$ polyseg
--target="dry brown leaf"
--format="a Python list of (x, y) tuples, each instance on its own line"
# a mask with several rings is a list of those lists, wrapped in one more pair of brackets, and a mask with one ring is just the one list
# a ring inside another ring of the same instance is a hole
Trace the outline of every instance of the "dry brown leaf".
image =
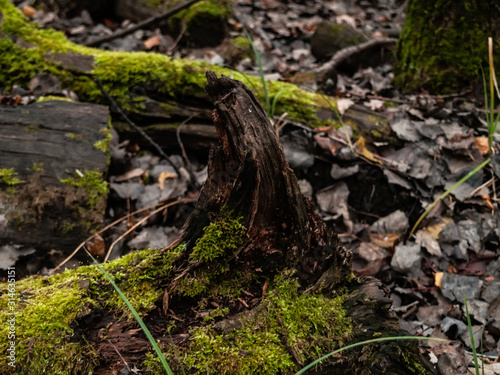
[(440, 232), (441, 232), (445, 225), (454, 221), (450, 218), (446, 217), (441, 217), (441, 221), (437, 223), (426, 227), (423, 230), (427, 232), (433, 239), (438, 240)]
[(495, 210), (495, 209), (491, 201), (489, 194), (483, 194), (479, 196), (484, 200), (484, 201), (487, 206), (493, 211)]
[(475, 140), (475, 146), (480, 152), (483, 156), (488, 154), (489, 150), (489, 142), (488, 137), (481, 136), (483, 137), (476, 137)]
[(382, 248), (386, 249), (390, 249), (394, 247), (395, 244), (401, 236), (398, 234), (384, 234), (370, 233), (370, 241)]
[(441, 288), (442, 279), (444, 275), (444, 273), (442, 272), (436, 272), (434, 276), (435, 281), (434, 282), (435, 286)]
[(98, 234), (97, 234), (93, 236), (93, 241), (88, 241), (86, 245), (87, 245), (88, 250), (92, 256), (96, 257), (99, 256), (103, 256), (105, 253), (106, 248), (105, 247), (105, 242), (103, 238)]
[(366, 145), (365, 138), (361, 137), (356, 141), (355, 145), (355, 149), (358, 154), (364, 158), (370, 161), (377, 163), (382, 164), (380, 160), (376, 158), (375, 157), (373, 153), (371, 152), (365, 147)]
[(151, 49), (160, 45), (160, 39), (158, 35), (154, 35), (156, 36), (153, 36), (144, 41), (143, 43), (146, 49)]
[(163, 171), (165, 172), (161, 172), (158, 178), (158, 183), (160, 190), (163, 190), (164, 186), (164, 181), (168, 178), (175, 178), (178, 176), (175, 174), (171, 173), (167, 171)]
[(22, 12), (26, 17), (30, 17), (30, 18), (35, 15), (38, 11), (32, 7), (28, 5), (24, 5), (22, 8)]

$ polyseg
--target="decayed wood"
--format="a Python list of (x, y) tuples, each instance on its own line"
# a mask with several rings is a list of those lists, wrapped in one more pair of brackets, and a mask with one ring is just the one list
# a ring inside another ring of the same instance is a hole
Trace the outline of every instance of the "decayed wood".
[(240, 252), (240, 262), (259, 268), (278, 270), (287, 267), (303, 267), (299, 276), (304, 283), (314, 284), (329, 267), (335, 271), (328, 274), (328, 283), (332, 285), (350, 272), (351, 255), (340, 244), (337, 237), (326, 229), (325, 225), (314, 212), (312, 206), (301, 193), (295, 176), (285, 159), (282, 148), (266, 113), (251, 91), (240, 82), (224, 76), (218, 78), (214, 72), (207, 72), (206, 92), (215, 105), (213, 119), (221, 145), (211, 150), (209, 164), (209, 176), (201, 192), (195, 211), (189, 219), (181, 241), (191, 244), (201, 236), (203, 228), (223, 211), (245, 218), (249, 241)]
[[(249, 272), (264, 271), (268, 275), (285, 268), (296, 268), (297, 276), (302, 285), (312, 285), (305, 292), (317, 289), (328, 295), (337, 287), (346, 283), (351, 271), (351, 253), (343, 248), (335, 234), (329, 232), (313, 211), (311, 204), (300, 193), (295, 176), (286, 163), (282, 149), (264, 110), (250, 90), (240, 82), (208, 72), (206, 90), (215, 107), (213, 118), (221, 146), (211, 148), (208, 179), (203, 187), (197, 206), (189, 220), (180, 242), (185, 241), (188, 249), (201, 234), (204, 227), (217, 218), (224, 209), (246, 217), (247, 233), (250, 241), (244, 244), (229, 268), (235, 271), (245, 268)], [(363, 349), (351, 351), (341, 361), (330, 363), (317, 374), (372, 374), (377, 372), (368, 369), (374, 366), (383, 373), (414, 374), (407, 361), (420, 365), (421, 373), (434, 374), (431, 364), (420, 354), (417, 344), (404, 342), (384, 345), (375, 344), (363, 354)], [(345, 306), (356, 327), (362, 327), (353, 334), (353, 342), (370, 339), (376, 334), (397, 336), (407, 334), (398, 325), (396, 317), (388, 311), (391, 303), (387, 288), (378, 279), (366, 279), (354, 288)], [(218, 323), (219, 329), (231, 331), (240, 324), (242, 318), (237, 314)], [(248, 318), (258, 313), (258, 305), (253, 310), (242, 312), (242, 316)]]
[(0, 168), (13, 169), (17, 178), (24, 182), (12, 186), (0, 183), (0, 206), (8, 223), (0, 232), (0, 244), (30, 245), (40, 250), (72, 250), (88, 233), (88, 228), (82, 227), (82, 217), (77, 212), (80, 207), (88, 216), (95, 225), (103, 220), (104, 206), (89, 208), (86, 204), (86, 198), (75, 188), (62, 184), (60, 180), (73, 176), (77, 169), (83, 174), (86, 170), (104, 172), (107, 168), (107, 153), (96, 148), (94, 144), (106, 138), (109, 118), (108, 108), (100, 105), (65, 102), (56, 100), (15, 107), (0, 106)]

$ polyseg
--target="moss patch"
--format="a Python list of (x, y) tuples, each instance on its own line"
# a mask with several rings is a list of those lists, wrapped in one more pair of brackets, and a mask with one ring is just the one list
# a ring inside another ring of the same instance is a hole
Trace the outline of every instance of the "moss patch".
[(94, 209), (105, 205), (106, 198), (109, 191), (107, 182), (103, 178), (102, 172), (96, 171), (91, 171), (85, 170), (84, 174), (76, 174), (72, 177), (60, 180), (63, 184), (81, 189), (84, 191), (87, 197), (87, 202), (90, 208)]
[[(177, 355), (170, 347), (166, 353), (169, 363), (180, 372), (180, 367), (176, 358), (183, 358), (183, 366), (189, 373), (202, 374), (210, 373), (225, 374), (263, 374), (294, 373), (303, 366), (298, 364), (292, 355), (292, 351), (296, 353), (298, 359), (304, 364), (336, 349), (349, 339), (352, 329), (352, 324), (342, 308), (343, 296), (328, 298), (320, 294), (299, 294), (299, 283), (294, 279), (291, 272), (284, 272), (275, 278), (267, 294), (256, 309), (257, 313), (242, 317), (239, 328), (222, 332), (216, 324), (191, 329), (192, 339), (186, 347), (177, 348)], [(155, 360), (151, 357), (148, 362), (149, 369), (159, 369)]]
[[(73, 44), (66, 39), (63, 33), (41, 29), (27, 19), (7, 0), (0, 0), (0, 8), (4, 17), (0, 25), (1, 31), (5, 35), (0, 38), (0, 81), (8, 88), (15, 84), (27, 85), (32, 77), (38, 73), (45, 71), (57, 76), (63, 85), (75, 91), (81, 100), (97, 103), (107, 103), (97, 85), (89, 77), (74, 75), (68, 70), (61, 69), (52, 57), (56, 52), (64, 53), (71, 52), (93, 57), (93, 67), (89, 72), (101, 80), (105, 88), (116, 101), (125, 109), (132, 112), (141, 113), (145, 111), (143, 92), (152, 93), (163, 100), (182, 102), (184, 98), (198, 98), (207, 99), (203, 88), (206, 82), (205, 71), (212, 70), (241, 81), (253, 89), (262, 102), (264, 97), (260, 78), (245, 75), (231, 70), (206, 63), (171, 59), (164, 55), (140, 52), (135, 53), (105, 51)], [(269, 82), (269, 88), (272, 99), (283, 87), (287, 88), (277, 103), (277, 113), (288, 112), (288, 118), (304, 122), (311, 126), (322, 126), (325, 122), (317, 117), (317, 110), (330, 107), (319, 95), (302, 90), (291, 84), (282, 82)], [(34, 48), (19, 47), (13, 40), (17, 37)], [(207, 6), (201, 2), (190, 8)]]
[[(458, 2), (451, 0), (444, 0), (436, 1), (427, 0), (411, 3), (408, 8), (407, 15), (403, 30), (400, 36), (397, 51), (397, 60), (395, 82), (398, 86), (407, 89), (415, 89), (421, 87), (437, 93), (455, 92), (475, 82), (481, 75), (481, 66), (487, 67), (488, 54), (487, 49), (487, 36), (495, 36), (495, 28), (492, 22), (492, 15), (496, 14), (497, 20), (500, 13), (500, 5), (486, 2), (480, 2), (468, 0)], [(498, 70), (500, 66), (499, 58), (495, 58)], [(497, 43), (496, 56), (500, 53)]]
[[(32, 277), (17, 281), (15, 290), (16, 332), (15, 338), (17, 373), (42, 374), (89, 374), (99, 361), (99, 355), (92, 346), (74, 336), (75, 329), (80, 329), (76, 322), (94, 309), (106, 308), (130, 319), (131, 314), (96, 266), (86, 266), (49, 277)], [(170, 273), (172, 264), (179, 255), (176, 251), (164, 252), (145, 250), (129, 254), (102, 266), (114, 277), (117, 284), (140, 314), (149, 311), (162, 292), (161, 280)], [(9, 317), (9, 302), (8, 285), (4, 282), (0, 287), (0, 320), (5, 323)], [(0, 328), (0, 346), (6, 348), (8, 344), (8, 326), (4, 323)], [(7, 368), (7, 356), (0, 356), (0, 368)], [(83, 280), (90, 280), (89, 288), (79, 288), (79, 282)], [(127, 273), (122, 273), (126, 267)]]
[(204, 233), (202, 237), (197, 240), (190, 257), (195, 261), (208, 262), (230, 252), (232, 250), (236, 249), (243, 244), (246, 230), (243, 224), (245, 218), (233, 219), (228, 217), (228, 220), (220, 219), (213, 222), (204, 228)]
[(20, 184), (25, 182), (16, 177), (17, 173), (15, 172), (13, 168), (2, 168), (4, 169), (0, 169), (0, 184), (13, 185)]

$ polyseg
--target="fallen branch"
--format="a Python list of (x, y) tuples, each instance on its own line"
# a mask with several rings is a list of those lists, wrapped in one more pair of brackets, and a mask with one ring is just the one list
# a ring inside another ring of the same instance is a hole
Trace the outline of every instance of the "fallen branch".
[(187, 8), (200, 0), (189, 0), (170, 9), (164, 13), (158, 16), (154, 16), (147, 19), (141, 22), (134, 26), (107, 36), (102, 37), (97, 39), (86, 42), (84, 45), (89, 46), (97, 46), (105, 42), (108, 42), (115, 39), (129, 35), (140, 29), (145, 28), (153, 24), (158, 23)]

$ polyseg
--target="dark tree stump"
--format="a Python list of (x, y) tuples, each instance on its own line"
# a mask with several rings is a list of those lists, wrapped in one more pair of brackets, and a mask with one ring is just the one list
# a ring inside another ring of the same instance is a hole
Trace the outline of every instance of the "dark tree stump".
[(240, 82), (224, 76), (217, 78), (215, 72), (207, 72), (206, 92), (216, 107), (212, 115), (221, 145), (213, 148), (210, 153), (208, 178), (203, 187), (195, 211), (189, 219), (184, 233), (180, 241), (186, 242), (189, 248), (201, 236), (204, 228), (220, 216), (230, 212), (233, 217), (244, 217), (247, 239), (238, 251), (238, 262), (253, 270), (258, 269), (277, 271), (286, 267), (298, 269), (301, 282), (305, 285), (315, 284), (329, 267), (332, 271), (321, 279), (332, 285), (348, 276), (351, 271), (351, 254), (342, 247), (336, 235), (327, 230), (325, 225), (314, 212), (311, 204), (301, 193), (295, 176), (285, 159), (283, 149), (265, 112), (251, 91)]
[[(374, 279), (356, 280), (351, 271), (351, 253), (343, 248), (338, 239), (313, 212), (312, 204), (300, 194), (295, 176), (286, 163), (281, 147), (264, 111), (250, 91), (240, 82), (208, 72), (206, 89), (215, 106), (213, 117), (220, 142), (210, 153), (209, 176), (202, 189), (198, 203), (179, 242), (161, 251), (145, 250), (107, 264), (107, 271), (126, 295), (133, 300), (155, 339), (162, 342), (162, 351), (177, 374), (181, 372), (181, 361), (187, 373), (292, 374), (319, 356), (350, 342), (357, 342), (377, 336), (396, 336), (402, 333), (394, 316), (389, 313), (390, 300), (382, 284)], [(145, 339), (133, 321), (126, 324), (119, 317), (131, 314), (113, 296), (113, 292), (94, 265), (45, 279), (33, 290), (33, 279), (19, 280), (15, 287), (24, 298), (19, 305), (19, 325), (30, 329), (19, 333), (16, 357), (29, 360), (19, 363), (20, 373), (40, 374), (44, 372), (111, 374), (118, 372), (125, 361), (158, 374), (165, 373), (151, 360), (146, 358)], [(334, 357), (311, 370), (307, 374), (433, 374), (433, 370), (422, 357), (416, 344), (407, 345), (395, 341), (359, 347)], [(45, 334), (38, 338), (32, 337), (39, 312), (30, 306), (43, 306), (46, 300), (53, 303), (53, 290), (62, 290), (73, 303), (61, 303), (61, 310), (46, 323)], [(46, 358), (53, 355), (53, 332), (62, 337), (59, 346), (74, 344), (47, 365)], [(0, 294), (0, 313), (7, 310), (6, 293)], [(31, 371), (41, 359), (43, 364), (39, 371)], [(64, 372), (53, 369), (68, 368), (68, 364), (76, 369)], [(0, 293), (8, 288), (0, 284)]]

